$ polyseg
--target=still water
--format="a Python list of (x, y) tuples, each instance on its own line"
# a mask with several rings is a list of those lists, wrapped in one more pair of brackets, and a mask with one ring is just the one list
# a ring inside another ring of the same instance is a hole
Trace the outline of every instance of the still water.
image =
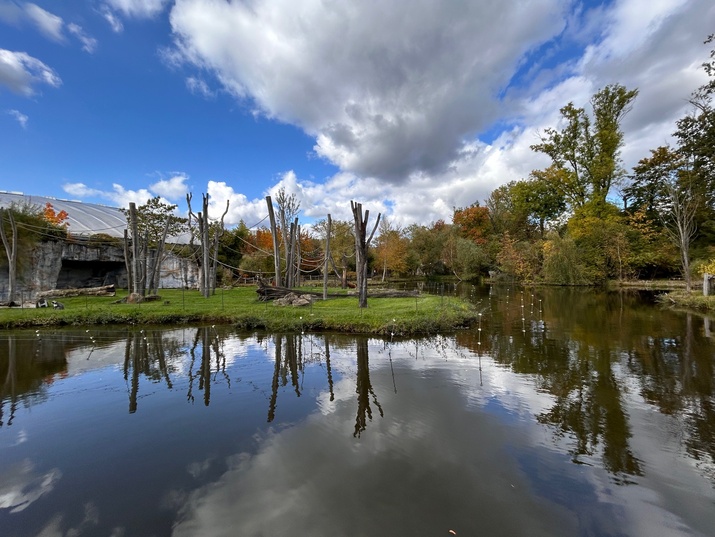
[(4, 536), (445, 536), (715, 536), (715, 340), (707, 317), (663, 310), (642, 294), (470, 287), (458, 290), (473, 301), (482, 313), (480, 326), (451, 335), (414, 339), (377, 339), (314, 333), (268, 334), (238, 332), (229, 327), (126, 328), (0, 332), (0, 534)]

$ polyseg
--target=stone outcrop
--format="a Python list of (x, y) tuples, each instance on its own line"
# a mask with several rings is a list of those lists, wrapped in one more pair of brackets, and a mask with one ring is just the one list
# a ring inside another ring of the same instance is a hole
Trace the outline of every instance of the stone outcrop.
[[(36, 244), (27, 261), (17, 268), (18, 292), (22, 294), (22, 301), (34, 301), (39, 292), (54, 289), (61, 289), (95, 287), (114, 285), (118, 288), (126, 288), (128, 283), (123, 247), (111, 245), (91, 245), (78, 242), (47, 241)], [(169, 252), (161, 265), (159, 288), (196, 288), (198, 283), (198, 266), (192, 261)], [(0, 258), (0, 301), (7, 297), (8, 289), (7, 260)]]

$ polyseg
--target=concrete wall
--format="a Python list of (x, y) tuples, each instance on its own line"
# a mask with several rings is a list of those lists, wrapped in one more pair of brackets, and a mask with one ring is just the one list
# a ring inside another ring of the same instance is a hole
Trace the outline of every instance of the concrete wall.
[[(58, 288), (91, 287), (114, 284), (119, 288), (127, 288), (127, 276), (123, 248), (116, 246), (94, 246), (78, 243), (48, 241), (39, 243), (34, 248), (29, 258), (25, 258), (23, 266), (18, 267), (17, 290), (23, 294), (17, 300), (33, 301), (37, 292)], [(195, 263), (187, 259), (169, 253), (161, 265), (159, 288), (198, 288), (198, 268)], [(3, 256), (0, 260), (0, 302), (7, 301), (8, 287), (7, 259)]]

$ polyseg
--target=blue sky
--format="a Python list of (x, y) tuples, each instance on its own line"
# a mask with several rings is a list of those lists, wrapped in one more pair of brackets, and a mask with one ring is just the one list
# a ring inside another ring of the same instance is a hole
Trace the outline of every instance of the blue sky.
[(184, 209), (184, 194), (209, 192), (217, 217), (230, 198), (229, 224), (258, 222), (265, 214), (264, 196), (282, 186), (299, 197), (305, 222), (331, 215), (347, 220), (351, 198), (401, 225), (450, 219), (453, 208), (484, 200), (500, 184), (524, 178), (548, 163), (529, 149), (544, 128), (557, 125), (559, 108), (570, 101), (585, 107), (591, 95), (606, 84), (619, 83), (641, 91), (623, 126), (627, 138), (622, 157), (627, 167), (670, 140), (675, 120), (688, 112), (689, 93), (705, 80), (700, 66), (709, 51), (702, 41), (715, 30), (715, 8), (706, 0), (627, 0), (583, 3), (561, 0), (491, 3), (474, 0), (414, 0), (408, 9), (399, 1), (297, 0), (119, 0), (23, 2), (0, 0), (0, 189), (122, 206), (158, 195)]

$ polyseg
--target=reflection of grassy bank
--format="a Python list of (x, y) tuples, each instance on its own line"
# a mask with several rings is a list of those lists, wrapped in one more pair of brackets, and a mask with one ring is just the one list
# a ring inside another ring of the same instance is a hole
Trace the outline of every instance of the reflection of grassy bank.
[(715, 296), (703, 296), (701, 289), (688, 293), (684, 290), (678, 290), (659, 296), (657, 300), (666, 305), (670, 305), (675, 307), (707, 312), (715, 312)]
[(117, 304), (116, 301), (126, 295), (126, 291), (115, 297), (77, 297), (59, 299), (65, 306), (65, 310), (55, 310), (50, 308), (0, 309), (0, 327), (5, 328), (55, 325), (144, 324), (173, 325), (204, 322), (230, 324), (245, 328), (278, 331), (310, 329), (360, 333), (387, 334), (414, 334), (450, 331), (467, 325), (477, 317), (474, 309), (467, 303), (457, 298), (426, 295), (415, 298), (368, 298), (368, 308), (362, 310), (358, 308), (356, 297), (332, 298), (326, 301), (318, 299), (310, 306), (300, 308), (275, 306), (271, 303), (259, 302), (254, 287), (219, 290), (207, 299), (194, 290), (160, 290), (161, 300), (136, 304)]

